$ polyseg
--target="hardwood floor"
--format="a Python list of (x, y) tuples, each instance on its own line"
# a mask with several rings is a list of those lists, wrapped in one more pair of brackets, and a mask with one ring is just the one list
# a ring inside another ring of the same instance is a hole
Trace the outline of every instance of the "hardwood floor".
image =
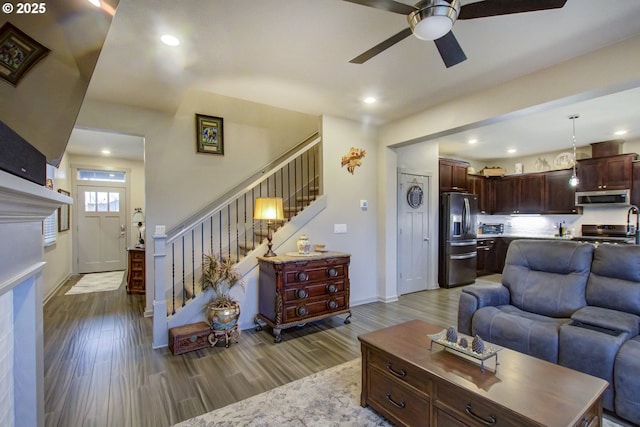
[(125, 427), (150, 426), (168, 426), (361, 356), (358, 334), (414, 319), (420, 319), (445, 326), (456, 325), (457, 303), (460, 289), (426, 291), (403, 296), (395, 303), (373, 303), (354, 307), (350, 325), (343, 325), (344, 316), (338, 316), (283, 331), (281, 343), (276, 345), (268, 327), (260, 332), (249, 330), (242, 331), (239, 342), (226, 349), (222, 347), (209, 348), (173, 357), (167, 348), (156, 350), (151, 349), (151, 318), (143, 318), (144, 296), (127, 294), (124, 285), (117, 291), (65, 296), (65, 292), (81, 277), (77, 276), (70, 279), (44, 307), (45, 425), (49, 427), (102, 426)]

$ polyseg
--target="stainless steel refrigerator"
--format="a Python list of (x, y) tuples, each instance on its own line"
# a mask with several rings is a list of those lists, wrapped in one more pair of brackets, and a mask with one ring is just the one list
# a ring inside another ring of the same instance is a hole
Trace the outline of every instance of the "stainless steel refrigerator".
[(466, 193), (449, 192), (440, 194), (439, 249), (439, 265), (438, 280), (440, 286), (448, 288), (473, 283), (476, 278), (477, 254), (477, 195)]

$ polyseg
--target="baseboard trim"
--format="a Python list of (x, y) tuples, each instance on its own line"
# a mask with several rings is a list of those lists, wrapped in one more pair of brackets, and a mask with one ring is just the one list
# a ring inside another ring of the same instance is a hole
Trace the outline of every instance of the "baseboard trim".
[(67, 280), (69, 280), (72, 275), (72, 274), (69, 273), (62, 281), (57, 284), (54, 288), (43, 300), (43, 306), (47, 304), (53, 297), (58, 290), (65, 284)]

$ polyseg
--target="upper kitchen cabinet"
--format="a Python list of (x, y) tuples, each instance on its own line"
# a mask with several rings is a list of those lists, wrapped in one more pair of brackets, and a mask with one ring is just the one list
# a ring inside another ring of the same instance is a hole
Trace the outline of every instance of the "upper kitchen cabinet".
[(478, 196), (478, 211), (482, 214), (489, 214), (493, 213), (493, 179), (480, 175), (468, 175), (467, 180), (469, 192)]
[(632, 171), (633, 181), (631, 191), (631, 202), (633, 205), (640, 206), (640, 161), (634, 161), (632, 164)]
[(441, 158), (439, 161), (439, 170), (440, 192), (464, 192), (468, 191), (467, 174), (467, 169), (470, 163), (459, 160)]
[(633, 175), (632, 171), (633, 167), (632, 162), (637, 159), (637, 154), (633, 153), (587, 159), (577, 161), (578, 176), (579, 180), (578, 191), (589, 191), (608, 190), (629, 189), (632, 187)]
[(544, 205), (543, 212), (549, 214), (574, 214), (579, 212), (575, 204), (575, 187), (569, 186), (569, 181), (573, 173), (573, 169), (566, 169), (547, 172), (545, 173), (544, 188)]
[(541, 213), (543, 209), (543, 198), (545, 177), (543, 173), (534, 174), (506, 176), (493, 182), (493, 187), (495, 198), (495, 212), (505, 214), (522, 214)]

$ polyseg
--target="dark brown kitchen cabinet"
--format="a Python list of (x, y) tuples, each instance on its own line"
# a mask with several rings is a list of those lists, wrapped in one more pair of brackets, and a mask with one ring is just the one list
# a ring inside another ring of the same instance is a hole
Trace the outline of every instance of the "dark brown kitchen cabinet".
[(493, 186), (495, 198), (495, 212), (506, 214), (520, 214), (541, 213), (543, 204), (544, 178), (544, 174), (530, 174), (526, 175), (509, 176), (494, 181)]
[(591, 191), (608, 190), (627, 189), (631, 188), (633, 178), (632, 171), (633, 167), (632, 162), (637, 159), (637, 154), (632, 153), (588, 159), (577, 160), (577, 171), (579, 180), (578, 191)]
[(631, 190), (631, 202), (633, 205), (640, 206), (640, 161), (634, 161), (632, 164), (632, 174), (633, 180)]
[(494, 273), (496, 269), (496, 258), (494, 246), (496, 238), (477, 238), (477, 258), (476, 275), (479, 276), (489, 275)]
[(468, 175), (467, 180), (470, 194), (472, 193), (478, 196), (478, 211), (482, 214), (489, 214), (493, 213), (493, 179), (480, 175)]
[(493, 184), (493, 188), (495, 200), (495, 213), (505, 213), (509, 214), (517, 212), (519, 205), (519, 182), (515, 179), (511, 177), (505, 177), (497, 180)]
[(519, 191), (519, 198), (518, 213), (540, 213), (543, 205), (545, 174), (530, 174), (517, 177), (520, 186)]
[(575, 187), (569, 186), (569, 181), (573, 173), (572, 169), (545, 172), (544, 193), (544, 202), (543, 213), (550, 214), (573, 214), (578, 213), (578, 209), (575, 205)]
[(468, 191), (467, 174), (468, 162), (452, 159), (439, 159), (439, 173), (440, 191), (443, 192), (464, 192)]

